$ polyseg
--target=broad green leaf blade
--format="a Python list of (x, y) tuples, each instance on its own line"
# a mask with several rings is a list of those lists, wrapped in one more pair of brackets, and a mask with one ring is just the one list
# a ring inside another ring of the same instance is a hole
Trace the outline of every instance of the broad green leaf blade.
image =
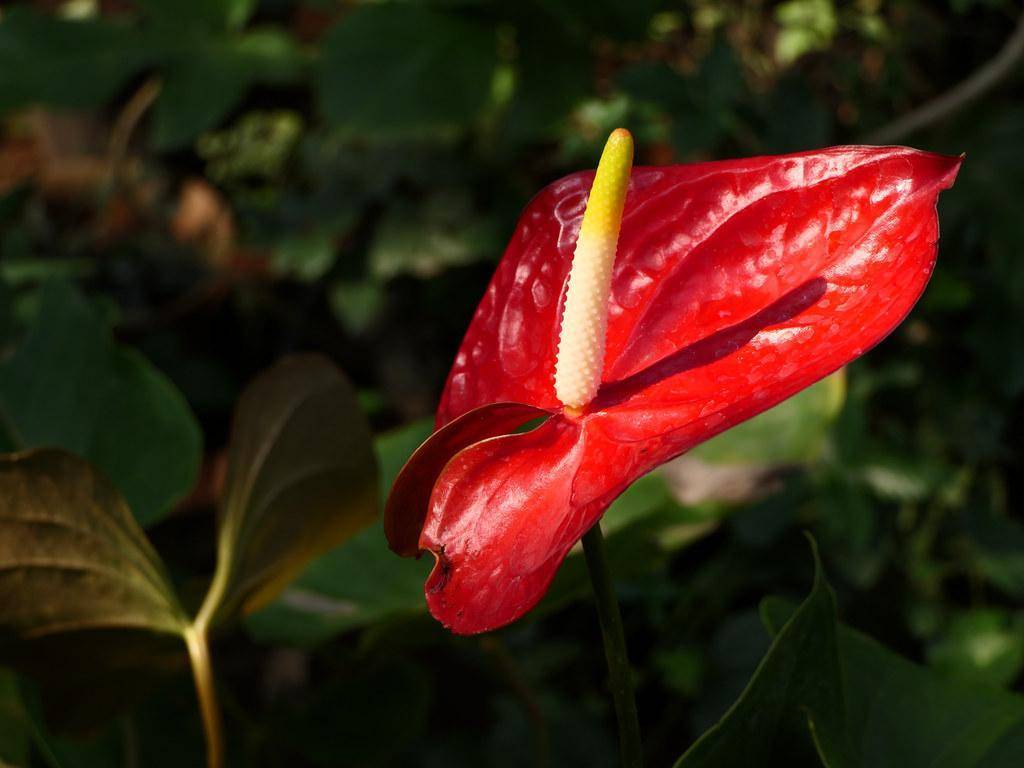
[(345, 16), (324, 41), (319, 87), (320, 102), (327, 117), (345, 129), (374, 136), (465, 128), (477, 116), (490, 96), (491, 80), (497, 61), (497, 42), (493, 30), (449, 13), (412, 6), (375, 5), (356, 9)]
[(258, 82), (285, 83), (294, 79), (301, 71), (302, 61), (300, 53), (291, 38), (272, 30), (260, 30), (243, 35), (195, 39), (182, 46), (167, 60), (163, 75), (163, 86), (155, 110), (154, 144), (160, 149), (176, 149), (186, 144), (202, 132), (216, 127), (241, 101), (251, 87)]
[(823, 575), (814, 543), (815, 577), (811, 593), (777, 635), (744, 692), (721, 720), (698, 740), (676, 764), (676, 768), (732, 768), (750, 765), (814, 765), (814, 748), (827, 768), (842, 768), (853, 765), (845, 739), (846, 706), (843, 695), (843, 680), (839, 657), (834, 596)]
[[(432, 565), (427, 559), (417, 560), (397, 557), (388, 549), (381, 524), (377, 523), (312, 562), (299, 579), (285, 590), (277, 600), (249, 618), (246, 623), (251, 634), (260, 641), (313, 647), (342, 632), (400, 616), (425, 612), (423, 586)], [(379, 501), (383, 502), (394, 479), (406, 461), (433, 429), (432, 418), (414, 422), (380, 436), (375, 440), (375, 450), (380, 468)]]
[(426, 605), (423, 595), (423, 585), (430, 571), (431, 561), (400, 558), (388, 549), (381, 524), (376, 524), (314, 561), (298, 581), (284, 591), (277, 600), (248, 619), (247, 626), (253, 636), (262, 642), (311, 647), (321, 643), (340, 633), (398, 617), (425, 613)]
[(590, 53), (580, 42), (564, 35), (545, 13), (526, 12), (517, 24), (516, 39), (518, 51), (515, 88), (506, 112), (501, 121), (502, 131), (513, 140), (522, 141), (557, 138), (560, 134), (560, 129), (573, 108), (591, 94), (594, 68)]
[(829, 427), (838, 414), (845, 400), (846, 385), (844, 368), (768, 410), (696, 447), (688, 455), (710, 463), (795, 464), (813, 461), (820, 454)]
[[(861, 758), (856, 765), (874, 768), (903, 768), (909, 766), (928, 766), (932, 768), (1018, 768), (1024, 751), (1024, 696), (934, 673), (905, 659), (865, 635), (845, 627), (839, 627), (838, 642), (846, 690), (847, 731)], [(769, 627), (780, 625), (791, 611), (784, 600), (769, 598), (761, 608)]]
[(96, 19), (70, 21), (39, 13), (31, 8), (4, 9), (0, 25), (0, 113), (39, 103), (67, 107), (86, 107), (98, 105), (107, 100), (142, 70), (153, 63), (157, 54), (138, 32), (127, 25)]
[(107, 628), (138, 628), (178, 635), (187, 622), (158, 557), (115, 488), (83, 459), (56, 449), (0, 456), (0, 634), (29, 639), (80, 629)]
[(297, 355), (282, 361), (256, 379), (243, 394), (237, 408), (229, 450), (229, 468), (219, 524), (217, 573), (197, 622), (200, 627), (209, 626), (258, 609), (275, 597), (309, 562), (370, 524), (377, 516), (377, 471), (368, 422), (360, 409), (353, 388), (333, 364), (320, 355)]
[(171, 382), (135, 351), (114, 343), (108, 321), (68, 284), (52, 283), (43, 289), (38, 315), (24, 342), (9, 359), (0, 364), (0, 420), (5, 423), (19, 448), (60, 447), (92, 461), (112, 480), (141, 524), (148, 525), (160, 519), (195, 484), (202, 453), (201, 432), (185, 400)]

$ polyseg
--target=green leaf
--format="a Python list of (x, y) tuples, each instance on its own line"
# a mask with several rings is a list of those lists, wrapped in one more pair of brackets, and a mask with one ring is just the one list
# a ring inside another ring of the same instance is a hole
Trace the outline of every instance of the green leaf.
[(497, 63), (495, 31), (448, 13), (417, 7), (393, 5), (374, 5), (355, 9), (341, 20), (325, 39), (319, 85), (320, 104), (328, 118), (344, 129), (374, 135), (460, 129), (472, 122), (490, 97), (491, 78)]
[(138, 628), (178, 635), (187, 621), (158, 558), (118, 491), (83, 459), (63, 451), (48, 449), (0, 456), (0, 634), (29, 639), (82, 629), (115, 628)]
[(748, 96), (742, 69), (733, 50), (723, 43), (716, 44), (702, 61), (697, 74), (685, 77), (674, 68), (662, 63), (637, 63), (624, 68), (618, 78), (621, 87), (634, 101), (655, 106), (671, 124), (672, 143), (681, 155), (711, 153), (724, 138), (736, 133), (737, 115)]
[(745, 765), (811, 765), (815, 749), (829, 768), (851, 765), (844, 739), (845, 709), (842, 672), (838, 652), (834, 595), (823, 576), (816, 546), (812, 543), (815, 561), (815, 576), (811, 593), (781, 629), (744, 692), (722, 719), (699, 739), (676, 764), (676, 768), (732, 768)]
[(298, 581), (283, 592), (279, 599), (246, 621), (249, 632), (260, 642), (308, 647), (317, 645), (340, 633), (405, 615), (419, 614), (426, 610), (423, 587), (433, 562), (431, 558), (401, 559), (387, 548), (382, 526), (378, 523), (358, 534), (344, 544), (314, 561)]
[(162, 23), (183, 27), (200, 27), (218, 30), (239, 28), (244, 25), (256, 7), (258, 0), (136, 0), (137, 4), (148, 10), (152, 17)]
[(0, 24), (0, 113), (38, 103), (77, 108), (99, 105), (111, 98), (130, 80), (154, 61), (157, 53), (131, 26), (97, 19), (70, 21), (39, 13), (29, 8), (4, 9)]
[[(381, 524), (377, 523), (313, 562), (304, 574), (272, 604), (247, 620), (247, 628), (259, 641), (311, 646), (320, 643), (341, 632), (405, 614), (424, 612), (423, 586), (431, 566), (430, 558), (416, 560), (399, 558), (388, 549)], [(376, 451), (381, 469), (380, 498), (385, 498), (394, 479), (408, 458), (432, 430), (432, 420), (422, 420), (383, 435), (376, 440)]]
[[(37, 714), (34, 707), (28, 711), (34, 715), (32, 726), (41, 720), (56, 733), (87, 734), (108, 723), (112, 717), (146, 700), (159, 686), (167, 684), (169, 678), (184, 677), (187, 667), (185, 648), (180, 635), (144, 628), (114, 627), (89, 627), (38, 637), (3, 648), (4, 663), (8, 663), (39, 685), (41, 713)], [(36, 749), (43, 753), (51, 748), (60, 754), (59, 742), (44, 730), (38, 729), (33, 732)], [(194, 707), (194, 698), (190, 698), (190, 705)]]
[(9, 359), (0, 364), (0, 417), (20, 448), (61, 447), (94, 462), (115, 484), (142, 525), (158, 521), (194, 485), (202, 453), (201, 432), (185, 400), (166, 378), (135, 351), (114, 343), (108, 321), (78, 293), (67, 284), (51, 283), (43, 289), (38, 315), (24, 342)]
[(838, 414), (845, 399), (845, 372), (840, 370), (774, 407), (704, 443), (690, 452), (689, 456), (711, 463), (735, 464), (752, 463), (794, 464), (813, 461), (821, 453), (829, 427)]
[[(1016, 768), (1024, 751), (1024, 697), (993, 688), (939, 675), (906, 660), (856, 630), (839, 627), (838, 640), (844, 680), (848, 735), (860, 759), (853, 765), (877, 768), (928, 766), (932, 768)], [(762, 604), (762, 613), (769, 627), (779, 627), (790, 611), (786, 601), (771, 597)]]
[(297, 355), (285, 359), (255, 379), (244, 392), (237, 407), (229, 449), (227, 481), (219, 515), (218, 562), (214, 580), (196, 622), (199, 631), (261, 607), (275, 597), (309, 562), (370, 524), (377, 516), (377, 470), (368, 424), (350, 384), (332, 363), (320, 355)]
[(301, 56), (290, 37), (274, 30), (260, 30), (240, 37), (214, 38), (199, 37), (179, 47), (169, 59), (163, 71), (164, 82), (155, 110), (155, 145), (161, 149), (175, 149), (187, 143), (202, 132), (216, 127), (242, 100), (250, 88), (258, 82), (285, 83), (292, 81), (301, 71), (302, 63)]
[(517, 31), (517, 59), (515, 88), (507, 111), (502, 120), (502, 129), (515, 140), (531, 140), (558, 137), (558, 130), (574, 106), (590, 95), (594, 76), (592, 60), (586, 46), (565, 37), (546, 17), (539, 14), (529, 14), (519, 25)]

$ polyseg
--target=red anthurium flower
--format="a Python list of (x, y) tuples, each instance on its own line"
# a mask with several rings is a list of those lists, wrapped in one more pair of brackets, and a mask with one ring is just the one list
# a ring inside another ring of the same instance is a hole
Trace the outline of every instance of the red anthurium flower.
[[(919, 298), (933, 269), (938, 235), (936, 196), (951, 186), (962, 160), (901, 147), (848, 146), (788, 155), (628, 170), (632, 147), (627, 132), (615, 132), (597, 173), (582, 171), (552, 183), (529, 203), (465, 336), (441, 398), (436, 431), (411, 458), (393, 487), (384, 520), (393, 550), (409, 557), (427, 549), (437, 560), (424, 588), (431, 613), (456, 633), (473, 633), (499, 627), (519, 617), (539, 601), (567, 553), (632, 481), (697, 444), (785, 399), (864, 353), (894, 329)], [(569, 280), (586, 249), (606, 252), (611, 246), (606, 298), (574, 299), (570, 283), (602, 282), (601, 267)], [(540, 415), (547, 419), (528, 432), (515, 430)], [(569, 314), (584, 318), (570, 333)]]

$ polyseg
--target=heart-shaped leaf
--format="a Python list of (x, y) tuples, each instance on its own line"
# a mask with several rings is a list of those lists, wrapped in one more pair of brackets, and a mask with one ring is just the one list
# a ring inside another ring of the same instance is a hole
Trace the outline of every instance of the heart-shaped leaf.
[(38, 316), (18, 350), (0, 365), (0, 423), (7, 427), (17, 449), (60, 447), (92, 461), (115, 484), (138, 521), (144, 525), (157, 521), (194, 485), (202, 452), (202, 435), (187, 403), (171, 382), (136, 351), (114, 343), (108, 321), (68, 284), (52, 283), (43, 288)]
[(237, 409), (229, 449), (229, 464), (226, 486), (220, 509), (217, 572), (196, 623), (199, 631), (265, 605), (312, 560), (370, 524), (377, 515), (377, 469), (368, 422), (359, 407), (353, 389), (337, 368), (320, 355), (301, 355), (285, 359), (256, 379), (244, 392)]
[(319, 88), (320, 104), (327, 118), (344, 130), (378, 136), (383, 131), (408, 134), (424, 131), (442, 131), (461, 128), (474, 119), (490, 96), (492, 74), (497, 63), (496, 41), (492, 30), (454, 14), (414, 6), (372, 5), (360, 7), (345, 15), (324, 40)]
[(37, 103), (76, 108), (95, 106), (112, 97), (122, 86), (153, 61), (156, 52), (138, 32), (127, 25), (96, 18), (72, 21), (41, 13), (30, 7), (5, 8), (3, 22), (0, 26), (0, 112), (6, 112)]
[(168, 581), (161, 562), (116, 489), (85, 460), (63, 451), (48, 449), (0, 457), (0, 634), (22, 638), (34, 638), (81, 629), (135, 628), (180, 635), (188, 621)]
[[(870, 767), (927, 766), (934, 768), (1017, 768), (1024, 753), (1024, 696), (928, 670), (897, 655), (869, 637), (840, 624), (837, 639), (841, 664), (846, 717), (845, 731), (852, 748), (851, 760), (842, 765)], [(793, 608), (783, 600), (769, 597), (761, 606), (762, 617), (772, 631), (781, 626)], [(812, 710), (808, 715), (813, 722), (817, 714)], [(829, 766), (842, 764), (831, 760)]]
[(781, 629), (747, 687), (723, 718), (697, 741), (676, 764), (675, 768), (729, 768), (742, 765), (816, 765), (815, 751), (825, 759), (825, 765), (837, 768), (849, 765), (844, 727), (846, 719), (842, 675), (838, 650), (835, 600), (831, 589), (824, 578), (816, 546), (812, 542), (815, 564), (815, 579), (811, 593)]
[[(422, 613), (425, 607), (422, 597), (422, 584), (431, 566), (423, 560), (397, 559), (388, 548), (382, 526), (376, 523), (332, 551), (317, 559), (273, 603), (247, 619), (246, 624), (251, 634), (261, 642), (311, 647), (326, 641), (338, 633), (403, 616)], [(400, 470), (415, 450), (432, 431), (433, 419), (423, 419), (388, 432), (375, 438), (375, 450), (380, 470), (379, 499), (382, 503)]]

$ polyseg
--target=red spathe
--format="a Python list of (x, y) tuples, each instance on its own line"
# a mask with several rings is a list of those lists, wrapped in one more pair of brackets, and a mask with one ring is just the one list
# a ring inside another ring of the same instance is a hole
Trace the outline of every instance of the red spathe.
[[(437, 432), (415, 454), (397, 480), (384, 515), (390, 544), (403, 555), (426, 549), (438, 558), (425, 587), (431, 613), (456, 633), (480, 632), (510, 623), (538, 603), (568, 551), (632, 481), (700, 442), (772, 406), (863, 354), (893, 330), (917, 301), (933, 269), (938, 235), (936, 196), (951, 186), (962, 160), (906, 148), (854, 146), (774, 157), (634, 169), (629, 186), (613, 277), (604, 372), (598, 397), (576, 417), (565, 416), (554, 392), (554, 368), (565, 287), (593, 172), (576, 173), (546, 187), (527, 207), (465, 336), (440, 402)], [(510, 434), (515, 426), (549, 412), (549, 419), (528, 433)]]

